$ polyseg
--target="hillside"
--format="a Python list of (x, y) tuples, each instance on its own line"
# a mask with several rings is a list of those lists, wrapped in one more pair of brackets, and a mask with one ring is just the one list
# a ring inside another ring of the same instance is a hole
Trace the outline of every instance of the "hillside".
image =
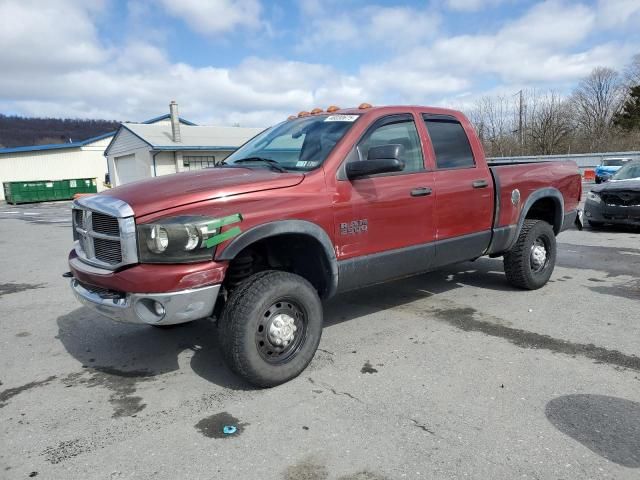
[(31, 118), (16, 116), (7, 116), (0, 113), (0, 148), (63, 143), (71, 141), (79, 141), (116, 130), (119, 124), (117, 121), (105, 120), (75, 119)]

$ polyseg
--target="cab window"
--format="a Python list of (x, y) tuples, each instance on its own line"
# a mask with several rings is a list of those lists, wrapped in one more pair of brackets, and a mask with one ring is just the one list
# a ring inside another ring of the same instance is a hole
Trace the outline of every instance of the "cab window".
[(444, 169), (471, 168), (475, 167), (475, 162), (468, 138), (461, 124), (453, 117), (446, 115), (425, 115), (424, 120), (435, 153), (437, 169)]
[(403, 146), (400, 160), (404, 161), (405, 167), (401, 173), (409, 173), (424, 170), (424, 163), (418, 134), (415, 123), (411, 117), (407, 115), (400, 115), (395, 118), (384, 118), (367, 133), (357, 146), (359, 160), (366, 161), (368, 157), (368, 152), (370, 148), (378, 146), (393, 144)]

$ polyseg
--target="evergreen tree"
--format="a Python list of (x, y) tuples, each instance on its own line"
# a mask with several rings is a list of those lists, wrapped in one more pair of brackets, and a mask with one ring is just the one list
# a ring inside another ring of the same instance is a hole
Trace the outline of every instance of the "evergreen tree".
[(623, 129), (628, 131), (636, 129), (640, 129), (640, 85), (637, 85), (630, 88), (629, 96), (623, 106), (622, 111), (616, 114), (614, 118), (614, 124)]

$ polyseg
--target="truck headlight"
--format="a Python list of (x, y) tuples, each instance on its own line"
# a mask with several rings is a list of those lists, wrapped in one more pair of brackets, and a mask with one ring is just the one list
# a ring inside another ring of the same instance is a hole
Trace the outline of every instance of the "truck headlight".
[(149, 232), (149, 235), (147, 239), (147, 245), (150, 251), (157, 254), (163, 253), (167, 249), (169, 240), (168, 235), (166, 228), (160, 225), (153, 225)]
[(139, 258), (142, 263), (187, 263), (212, 260), (215, 245), (240, 233), (239, 227), (234, 227), (220, 234), (222, 226), (239, 222), (243, 219), (240, 214), (219, 218), (212, 218), (200, 216), (181, 216), (164, 219), (153, 223), (137, 225), (138, 248)]
[(587, 199), (597, 203), (599, 203), (601, 202), (601, 198), (597, 193), (593, 192), (589, 192), (587, 196)]

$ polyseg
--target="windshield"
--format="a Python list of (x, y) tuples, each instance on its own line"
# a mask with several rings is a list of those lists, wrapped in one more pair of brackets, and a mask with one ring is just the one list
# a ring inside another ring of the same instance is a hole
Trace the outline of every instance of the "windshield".
[(316, 115), (289, 120), (264, 131), (252, 139), (232, 154), (223, 163), (227, 165), (263, 165), (269, 161), (277, 162), (278, 166), (290, 170), (298, 170), (307, 171), (315, 169), (322, 164), (333, 148), (357, 120), (360, 115), (339, 115)]
[(603, 166), (622, 166), (624, 162), (624, 160), (622, 159), (611, 159), (607, 160), (603, 160), (602, 165)]
[(640, 161), (636, 162), (628, 163), (619, 170), (612, 176), (612, 180), (626, 180), (640, 178)]

